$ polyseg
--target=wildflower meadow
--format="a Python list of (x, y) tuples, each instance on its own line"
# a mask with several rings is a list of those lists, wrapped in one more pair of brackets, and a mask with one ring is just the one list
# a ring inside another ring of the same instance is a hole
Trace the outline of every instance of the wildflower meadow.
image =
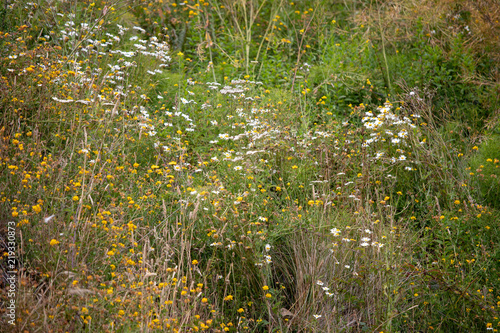
[(500, 6), (496, 0), (306, 0), (293, 2), (281, 0), (4, 0), (0, 5), (0, 311), (2, 332), (496, 332), (500, 327)]

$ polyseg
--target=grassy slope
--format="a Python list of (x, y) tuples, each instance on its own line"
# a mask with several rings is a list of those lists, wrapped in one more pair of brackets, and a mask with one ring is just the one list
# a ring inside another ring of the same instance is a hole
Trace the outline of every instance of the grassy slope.
[[(499, 299), (498, 160), (498, 69), (495, 64), (498, 11), (490, 2), (444, 1), (439, 6), (400, 0), (395, 7), (361, 1), (288, 3), (247, 1), (244, 8), (232, 2), (144, 3), (130, 1), (96, 2), (11, 3), (2, 9), (0, 110), (2, 237), (8, 238), (8, 221), (16, 222), (17, 318), (15, 331), (153, 331), (410, 332), (415, 331), (466, 332), (497, 328)], [(7, 251), (1, 267), (8, 270)]]

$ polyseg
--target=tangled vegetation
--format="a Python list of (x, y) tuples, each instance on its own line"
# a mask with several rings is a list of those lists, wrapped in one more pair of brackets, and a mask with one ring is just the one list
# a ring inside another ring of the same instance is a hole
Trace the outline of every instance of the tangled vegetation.
[[(264, 0), (82, 0), (5, 1), (0, 10), (0, 231), (2, 304), (10, 304), (8, 272), (15, 271), (15, 320), (1, 306), (2, 326), (20, 332), (465, 332), (499, 331), (500, 323), (500, 115), (500, 5), (494, 0), (371, 0), (310, 0), (293, 2)], [(9, 232), (15, 229), (15, 252), (9, 248)]]

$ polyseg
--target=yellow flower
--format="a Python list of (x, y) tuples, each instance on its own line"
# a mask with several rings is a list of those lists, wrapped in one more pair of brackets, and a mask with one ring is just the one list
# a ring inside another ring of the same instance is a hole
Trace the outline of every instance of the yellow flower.
[(40, 206), (41, 205), (34, 205), (36, 206), (32, 206), (33, 211), (37, 212), (35, 213), (40, 213), (42, 210)]
[(264, 296), (267, 298), (271, 298), (273, 296), (269, 293), (268, 293)]
[(197, 260), (193, 260), (192, 263), (192, 265), (197, 265), (198, 263), (198, 261)]
[(72, 200), (76, 202), (77, 200), (78, 202), (79, 198), (76, 194), (75, 196), (73, 196)]
[(201, 302), (203, 303), (207, 303), (208, 301), (208, 299), (206, 298), (202, 298)]
[(53, 239), (50, 241), (50, 245), (53, 246), (54, 246), (60, 243), (60, 242), (55, 239)]
[(266, 285), (261, 288), (265, 291), (269, 290), (269, 287)]
[(233, 296), (232, 295), (228, 295), (223, 299), (226, 301), (228, 301), (233, 300)]

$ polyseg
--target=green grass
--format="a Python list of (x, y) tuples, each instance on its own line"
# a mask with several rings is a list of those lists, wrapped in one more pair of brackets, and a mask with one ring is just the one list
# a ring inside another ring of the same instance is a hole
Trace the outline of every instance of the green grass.
[[(470, 1), (421, 2), (398, 0), (396, 6), (364, 1), (308, 1), (297, 3), (250, 0), (237, 3), (226, 1), (153, 2), (125, 1), (10, 3), (0, 10), (0, 202), (0, 238), (8, 239), (10, 222), (15, 222), (16, 296), (2, 293), (2, 300), (16, 299), (16, 325), (5, 324), (14, 331), (143, 332), (468, 332), (498, 329), (500, 304), (498, 202), (498, 70), (495, 60), (497, 23), (490, 23)], [(8, 246), (2, 246), (1, 270), (11, 271)], [(481, 0), (495, 18), (500, 17), (490, 0)]]

